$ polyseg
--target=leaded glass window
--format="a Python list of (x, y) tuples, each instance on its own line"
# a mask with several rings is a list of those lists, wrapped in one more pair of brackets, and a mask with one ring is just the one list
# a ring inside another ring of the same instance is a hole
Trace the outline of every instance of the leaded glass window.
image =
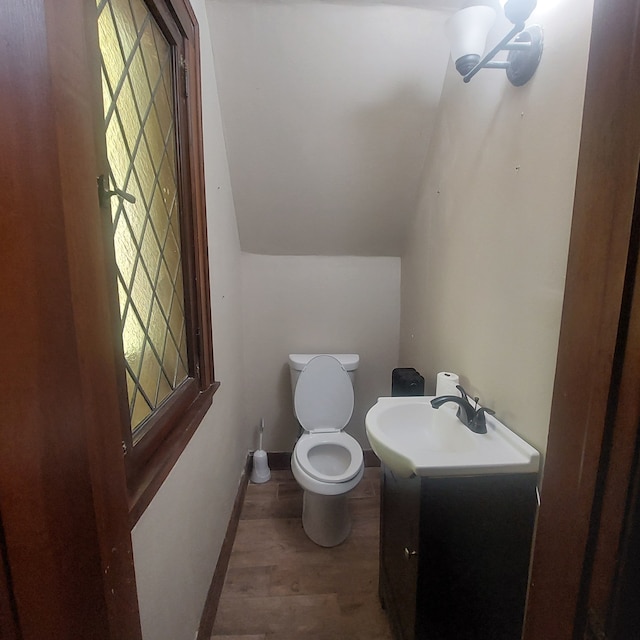
[(134, 439), (143, 433), (145, 421), (186, 379), (189, 371), (182, 253), (174, 87), (174, 52), (144, 0), (97, 0), (98, 28), (102, 67), (102, 87), (110, 190), (124, 192), (126, 197), (111, 197), (111, 209), (130, 420)]

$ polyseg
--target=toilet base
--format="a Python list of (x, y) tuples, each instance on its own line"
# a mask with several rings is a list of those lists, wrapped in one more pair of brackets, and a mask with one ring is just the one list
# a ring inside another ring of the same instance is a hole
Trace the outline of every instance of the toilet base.
[(303, 497), (303, 511), (302, 518), (303, 528), (307, 536), (318, 545), (325, 547), (333, 547), (342, 543), (349, 536), (351, 525), (346, 494), (334, 495), (322, 495), (305, 490)]

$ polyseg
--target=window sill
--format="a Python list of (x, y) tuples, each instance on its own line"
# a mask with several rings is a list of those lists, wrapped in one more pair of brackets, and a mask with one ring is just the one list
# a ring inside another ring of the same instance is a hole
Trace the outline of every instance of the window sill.
[(129, 512), (130, 524), (132, 528), (137, 522), (154, 497), (201, 423), (204, 416), (212, 404), (213, 395), (220, 386), (220, 382), (214, 382), (210, 387), (203, 391), (196, 397), (183, 417), (179, 426), (171, 431), (165, 440), (159, 445), (142, 470), (134, 479), (129, 488)]

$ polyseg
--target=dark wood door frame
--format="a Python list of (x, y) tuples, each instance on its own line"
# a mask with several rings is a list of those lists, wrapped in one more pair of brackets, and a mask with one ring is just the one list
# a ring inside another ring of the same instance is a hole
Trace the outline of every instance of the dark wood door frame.
[[(579, 611), (587, 612), (589, 637), (629, 640), (640, 631), (640, 622), (634, 612), (624, 603), (633, 592), (633, 583), (640, 585), (640, 578), (634, 564), (637, 555), (637, 516), (634, 511), (634, 505), (640, 486), (638, 471), (638, 448), (640, 442), (640, 182), (637, 186), (627, 274), (616, 356), (614, 360), (614, 375), (602, 449), (602, 453), (583, 574)], [(633, 609), (637, 609), (637, 587), (635, 591), (636, 602)], [(635, 624), (634, 632), (627, 631)]]
[(616, 350), (625, 308), (623, 304), (640, 155), (640, 6), (636, 0), (595, 0), (594, 13), (567, 276), (547, 451), (523, 640), (568, 640), (581, 637), (585, 625), (584, 590), (585, 571), (591, 564), (593, 551), (589, 545), (593, 519), (597, 514), (603, 457), (612, 427), (612, 404), (619, 381), (616, 366)]
[(105, 266), (96, 186), (94, 130), (97, 124), (92, 92), (94, 68), (87, 25), (95, 23), (95, 4), (84, 0), (11, 0), (0, 3), (0, 88), (0, 138), (2, 146), (0, 181), (0, 318), (3, 324), (0, 345), (0, 512), (2, 516), (4, 581), (18, 638), (25, 640), (76, 638), (136, 640), (141, 637), (131, 545), (113, 349), (109, 339), (112, 314), (107, 295)]

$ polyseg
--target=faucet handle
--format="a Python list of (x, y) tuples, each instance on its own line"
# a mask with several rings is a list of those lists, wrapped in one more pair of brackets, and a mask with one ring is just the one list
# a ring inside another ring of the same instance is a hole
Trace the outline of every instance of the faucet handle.
[(456, 384), (456, 389), (458, 389), (461, 395), (461, 397), (467, 401), (469, 401), (468, 395), (464, 389), (460, 384)]
[[(459, 384), (455, 387), (460, 391), (462, 399), (464, 399), (471, 407), (471, 401), (469, 397), (469, 396), (463, 387)], [(477, 410), (478, 405), (479, 401), (479, 398), (480, 397), (476, 396), (472, 398), (475, 404), (474, 407), (474, 411)]]
[(471, 422), (470, 429), (476, 433), (483, 434), (487, 433), (486, 422), (486, 414), (495, 415), (495, 411), (485, 407), (480, 407), (475, 413)]

